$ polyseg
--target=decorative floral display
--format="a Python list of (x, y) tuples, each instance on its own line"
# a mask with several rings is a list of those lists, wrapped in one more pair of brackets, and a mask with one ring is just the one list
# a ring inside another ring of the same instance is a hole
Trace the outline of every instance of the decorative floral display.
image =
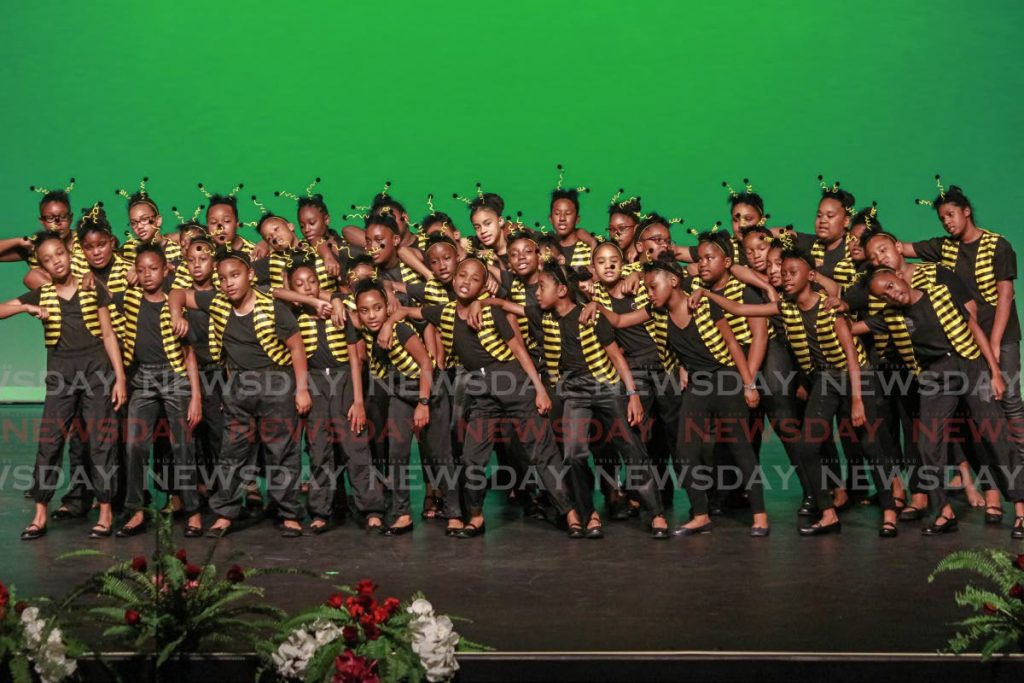
[(77, 669), (75, 655), (80, 649), (76, 643), (66, 642), (63, 631), (55, 617), (45, 618), (38, 607), (22, 601), (15, 601), (12, 610), (13, 592), (0, 582), (0, 678), (7, 676), (15, 683), (30, 683), (35, 680), (45, 683), (58, 683), (71, 677)]

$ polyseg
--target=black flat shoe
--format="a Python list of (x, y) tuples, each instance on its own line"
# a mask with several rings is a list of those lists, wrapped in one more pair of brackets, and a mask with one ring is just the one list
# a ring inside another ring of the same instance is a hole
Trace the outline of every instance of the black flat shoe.
[(624, 499), (623, 501), (610, 503), (606, 505), (606, 514), (609, 519), (615, 521), (624, 521), (630, 519), (630, 512), (628, 504)]
[(568, 537), (571, 539), (582, 539), (585, 537), (584, 532), (584, 527), (580, 524), (570, 524), (568, 527)]
[(312, 524), (309, 527), (310, 532), (315, 535), (320, 535), (326, 532), (330, 529), (330, 523), (325, 523), (320, 525)]
[(287, 526), (282, 523), (278, 526), (281, 531), (281, 536), (285, 538), (297, 538), (303, 536), (303, 530), (300, 528), (296, 528)]
[(462, 531), (462, 527), (446, 527), (445, 532), (445, 537), (458, 537)]
[[(985, 524), (999, 524), (1003, 521), (1004, 514), (1001, 506), (986, 506), (985, 511)], [(989, 512), (993, 510), (997, 512)]]
[(122, 526), (116, 533), (117, 538), (126, 538), (140, 535), (146, 532), (146, 523), (143, 522), (130, 527), (126, 525)]
[(457, 538), (473, 538), (478, 536), (482, 536), (485, 532), (485, 523), (482, 523), (478, 526), (470, 523), (465, 525), (460, 529), (458, 531)]
[(702, 525), (695, 527), (688, 527), (682, 526), (673, 531), (673, 535), (683, 537), (697, 535), (711, 534), (713, 527), (713, 523), (709, 521)]
[(841, 533), (841, 522), (838, 521), (827, 525), (823, 525), (817, 524), (806, 527), (799, 528), (799, 535), (807, 537)]
[(815, 517), (819, 516), (819, 511), (813, 497), (807, 496), (803, 498), (800, 506), (797, 511), (797, 516), (802, 517)]
[(83, 516), (85, 515), (72, 513), (71, 511), (63, 508), (59, 508), (50, 514), (50, 519), (56, 521), (64, 521)]
[[(932, 524), (926, 527), (921, 530), (922, 535), (929, 536), (934, 536), (952, 533), (958, 531), (958, 522), (956, 518), (950, 518), (943, 515), (939, 515)], [(946, 520), (945, 524), (940, 525), (936, 523), (940, 520)]]
[(1014, 526), (1011, 532), (1011, 538), (1016, 539), (1024, 539), (1024, 516), (1016, 516), (1014, 520)]
[(90, 529), (89, 537), (95, 539), (112, 537), (112, 528), (108, 525), (96, 524)]
[(750, 529), (749, 535), (756, 538), (763, 537), (768, 537), (770, 534), (770, 527), (761, 527), (755, 526)]
[(883, 522), (883, 523), (879, 530), (878, 534), (880, 538), (895, 538), (898, 534), (898, 530), (895, 522)]
[(898, 513), (898, 521), (903, 522), (917, 521), (922, 519), (925, 514), (925, 510), (911, 505), (907, 505)]
[(190, 538), (194, 538), (203, 536), (203, 531), (202, 527), (190, 526), (186, 526), (184, 536)]
[(389, 526), (383, 533), (382, 535), (391, 537), (403, 535), (411, 533), (414, 527), (413, 523), (411, 521), (409, 524), (402, 526)]
[(41, 527), (35, 524), (31, 524), (20, 535), (21, 540), (35, 540), (46, 535), (47, 531), (46, 525)]
[(656, 540), (665, 540), (669, 539), (671, 535), (668, 527), (657, 527), (651, 526), (650, 531), (652, 538)]
[(585, 538), (593, 540), (604, 539), (603, 529), (601, 525), (597, 526), (586, 528), (585, 534)]
[(211, 526), (206, 532), (206, 536), (210, 538), (222, 538), (231, 532), (233, 525), (229, 524), (228, 526), (216, 528)]

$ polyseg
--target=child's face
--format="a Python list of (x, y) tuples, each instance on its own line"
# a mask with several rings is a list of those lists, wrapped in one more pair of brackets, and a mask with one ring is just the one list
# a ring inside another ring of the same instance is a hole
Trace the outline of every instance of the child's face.
[(594, 270), (599, 281), (604, 285), (613, 285), (618, 282), (621, 277), (622, 259), (621, 253), (613, 246), (608, 245), (600, 247), (594, 252), (593, 260)]
[(663, 270), (654, 270), (645, 274), (645, 285), (652, 304), (656, 308), (663, 308), (667, 305), (673, 291), (678, 285), (678, 278), (671, 274)]
[(376, 272), (374, 267), (367, 264), (358, 264), (350, 270), (349, 277), (351, 284), (362, 280), (375, 278)]
[(114, 242), (112, 236), (107, 233), (98, 231), (93, 231), (86, 234), (81, 243), (81, 248), (90, 267), (99, 270), (105, 268), (110, 262), (112, 258)]
[(827, 243), (836, 241), (842, 237), (850, 222), (850, 216), (840, 201), (826, 196), (820, 201), (816, 217), (815, 232), (818, 239)]
[(770, 249), (770, 243), (765, 239), (764, 235), (758, 232), (751, 232), (743, 239), (743, 245), (748, 264), (756, 270), (762, 273), (766, 273), (768, 268), (767, 261), (767, 256)]
[(145, 202), (141, 202), (129, 208), (129, 222), (133, 233), (140, 242), (145, 243), (149, 243), (159, 234), (162, 223), (162, 217), (154, 210), (153, 206)]
[(243, 262), (235, 258), (228, 258), (221, 261), (217, 266), (221, 290), (232, 304), (241, 303), (249, 293), (254, 275), (251, 269)]
[(401, 238), (395, 234), (385, 225), (371, 224), (366, 231), (366, 252), (372, 255), (375, 264), (379, 265), (392, 263)]
[(539, 266), (539, 253), (537, 245), (531, 240), (527, 239), (519, 239), (509, 245), (508, 252), (508, 256), (511, 269), (517, 276), (524, 279), (530, 277), (536, 272)]
[(544, 310), (550, 310), (554, 309), (565, 294), (566, 287), (560, 284), (556, 278), (549, 273), (542, 273), (539, 279), (536, 294), (539, 307)]
[(40, 224), (44, 230), (57, 233), (63, 236), (67, 235), (70, 231), (71, 222), (73, 217), (72, 211), (68, 205), (60, 201), (49, 201), (40, 206)]
[(632, 216), (619, 213), (614, 213), (609, 218), (608, 232), (612, 240), (616, 242), (624, 252), (632, 242), (637, 223), (636, 219)]
[(370, 331), (375, 332), (379, 331), (388, 317), (386, 300), (377, 290), (370, 290), (359, 295), (357, 299), (357, 308), (361, 321)]
[(70, 274), (70, 256), (64, 244), (59, 240), (49, 239), (36, 249), (36, 257), (40, 264), (54, 282), (62, 281)]
[(869, 287), (871, 294), (894, 306), (901, 307), (910, 303), (910, 288), (907, 282), (896, 273), (881, 272), (875, 275), (872, 279)]
[(214, 265), (213, 255), (210, 246), (203, 242), (195, 242), (190, 244), (186, 251), (187, 265), (190, 274), (194, 281), (204, 283), (212, 277)]
[(319, 297), (320, 290), (319, 281), (313, 269), (306, 267), (302, 267), (295, 270), (290, 276), (289, 281), (293, 290), (306, 296)]
[(436, 279), (446, 284), (452, 281), (457, 263), (457, 255), (455, 250), (452, 246), (445, 243), (440, 243), (432, 246), (428, 249), (426, 254), (427, 264)]
[(207, 219), (208, 229), (212, 238), (220, 245), (230, 245), (234, 240), (237, 233), (238, 224), (238, 218), (234, 208), (227, 204), (217, 204), (210, 207), (207, 212)]
[(786, 258), (782, 264), (783, 291), (787, 294), (794, 297), (809, 286), (811, 270), (807, 263), (798, 258)]
[(274, 217), (264, 221), (260, 229), (260, 233), (263, 238), (271, 247), (275, 252), (283, 252), (294, 246), (296, 241), (293, 230), (289, 224), (283, 219)]
[(777, 289), (782, 289), (784, 280), (782, 270), (783, 261), (782, 256), (782, 250), (779, 248), (773, 248), (768, 251), (766, 258), (767, 272), (770, 284)]
[(453, 280), (453, 287), (460, 301), (466, 302), (476, 300), (483, 290), (488, 278), (487, 269), (477, 260), (466, 260), (458, 267)]
[(298, 212), (299, 227), (304, 239), (310, 242), (314, 242), (319, 240), (325, 236), (329, 227), (330, 217), (315, 206), (308, 205), (301, 208)]
[(727, 257), (718, 244), (710, 242), (702, 242), (697, 249), (699, 275), (706, 285), (716, 282), (724, 276), (731, 264), (731, 260)]
[(149, 252), (144, 252), (137, 257), (135, 264), (135, 270), (138, 277), (138, 281), (144, 292), (151, 294), (157, 292), (162, 288), (166, 272), (166, 262), (157, 255)]
[(501, 238), (504, 221), (496, 213), (489, 209), (480, 209), (473, 213), (471, 220), (475, 231), (478, 238), (483, 245), (490, 248), (497, 246)]
[(762, 213), (754, 206), (744, 203), (737, 203), (733, 208), (731, 213), (732, 227), (734, 234), (740, 235), (743, 229), (755, 226), (762, 220)]

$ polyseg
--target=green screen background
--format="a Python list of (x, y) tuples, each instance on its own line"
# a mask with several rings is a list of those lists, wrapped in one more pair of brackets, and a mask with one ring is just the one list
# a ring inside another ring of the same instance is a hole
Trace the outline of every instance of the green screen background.
[[(294, 204), (271, 196), (275, 189), (301, 190), (317, 174), (337, 225), (351, 203), (363, 203), (388, 180), (416, 220), (424, 212), (427, 192), (439, 195), (438, 207), (465, 217), (464, 207), (447, 198), (454, 191), (469, 195), (478, 180), (531, 221), (544, 219), (557, 162), (567, 165), (566, 183), (594, 188), (582, 203), (582, 226), (604, 231), (607, 201), (618, 187), (643, 197), (645, 209), (685, 218), (687, 229), (728, 219), (722, 180), (752, 179), (775, 223), (810, 228), (818, 195), (817, 174), (840, 180), (864, 205), (877, 200), (884, 226), (912, 239), (940, 232), (932, 212), (914, 205), (913, 197), (934, 195), (933, 174), (964, 187), (975, 203), (980, 225), (1020, 239), (1024, 43), (1019, 40), (1024, 5), (1014, 1), (938, 2), (566, 2), (199, 2), (189, 1), (139, 3), (11, 3), (0, 26), (3, 152), (0, 168), (0, 237), (36, 231), (37, 202), (28, 185), (61, 186), (74, 174), (76, 209), (100, 199), (128, 229), (114, 187), (133, 187), (143, 174), (171, 226), (170, 206), (193, 207), (202, 202), (195, 183), (225, 191), (244, 180), (243, 219), (256, 217), (247, 197), (255, 191), (276, 211), (293, 212)], [(0, 325), (0, 400), (39, 400), (44, 357), (39, 322), (20, 315)], [(0, 297), (21, 294), (24, 264), (0, 264)]]

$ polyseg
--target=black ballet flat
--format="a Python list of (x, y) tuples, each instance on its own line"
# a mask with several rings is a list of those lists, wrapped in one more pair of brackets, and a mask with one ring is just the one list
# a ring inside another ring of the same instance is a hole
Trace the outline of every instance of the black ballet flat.
[(813, 525), (799, 528), (799, 534), (806, 537), (827, 535), (832, 534), (840, 534), (842, 529), (841, 522), (838, 521), (827, 525)]
[[(958, 531), (958, 520), (955, 518), (950, 518), (943, 515), (939, 515), (932, 524), (926, 527), (921, 530), (922, 535), (929, 536), (934, 536), (952, 533)], [(937, 523), (941, 519), (947, 521), (944, 525), (938, 525)]]
[(1014, 526), (1011, 532), (1011, 538), (1016, 539), (1024, 539), (1024, 516), (1016, 516), (1014, 520)]
[(112, 528), (108, 525), (96, 524), (90, 529), (89, 538), (96, 539), (112, 537)]
[(116, 537), (121, 538), (126, 538), (140, 535), (146, 532), (146, 522), (143, 522), (131, 527), (125, 525), (116, 531)]
[[(996, 506), (986, 506), (985, 511), (985, 524), (999, 524), (1003, 521), (1004, 514), (1001, 506)], [(990, 512), (990, 510), (995, 510), (998, 512), (994, 513)]]
[(581, 539), (585, 538), (584, 532), (584, 528), (581, 524), (575, 523), (577, 524), (570, 524), (568, 527), (568, 537), (571, 539)]
[(770, 536), (770, 527), (766, 527), (752, 526), (749, 533), (750, 537), (758, 538), (762, 538)]
[(203, 536), (203, 531), (202, 527), (192, 526), (188, 525), (185, 529), (184, 536), (190, 538), (194, 538)]
[(800, 506), (797, 511), (797, 516), (802, 517), (815, 517), (819, 515), (819, 510), (812, 496), (807, 496), (803, 498)]
[(41, 538), (47, 534), (47, 527), (43, 526), (41, 527), (35, 524), (31, 524), (20, 535), (21, 540), (35, 540)]
[(228, 525), (228, 526), (219, 528), (212, 526), (206, 531), (206, 536), (210, 538), (222, 538), (232, 532), (233, 523)]
[(482, 523), (478, 526), (470, 523), (458, 530), (457, 538), (472, 538), (484, 535), (485, 531), (485, 523)]
[(911, 505), (907, 505), (898, 513), (898, 521), (903, 522), (917, 521), (922, 519), (925, 514), (925, 510)]
[(83, 514), (77, 514), (73, 513), (69, 510), (61, 508), (50, 514), (50, 519), (56, 521), (64, 521), (84, 516)]
[(710, 534), (713, 528), (713, 523), (709, 521), (698, 527), (689, 527), (681, 526), (674, 531), (672, 535), (683, 537)]
[(462, 531), (462, 527), (446, 527), (445, 532), (445, 537), (458, 537)]
[(879, 530), (878, 534), (880, 538), (895, 538), (898, 534), (898, 530), (895, 522), (883, 522), (883, 523)]
[(656, 540), (666, 540), (670, 538), (671, 534), (668, 527), (654, 527), (653, 524), (650, 528), (650, 533), (652, 538)]
[(414, 525), (411, 521), (409, 524), (402, 526), (389, 526), (383, 533), (384, 536), (392, 537), (404, 535), (412, 532)]
[(585, 538), (593, 540), (598, 540), (604, 538), (603, 529), (601, 525), (596, 526), (587, 528), (585, 532)]
[(297, 529), (292, 527), (287, 526), (282, 522), (278, 527), (281, 531), (281, 536), (285, 538), (297, 538), (303, 536), (303, 530), (300, 528)]
[[(315, 535), (320, 535), (329, 531), (331, 527), (330, 523), (325, 521), (325, 523), (321, 525), (311, 524), (309, 527), (310, 532)], [(323, 519), (318, 521), (324, 521)]]

